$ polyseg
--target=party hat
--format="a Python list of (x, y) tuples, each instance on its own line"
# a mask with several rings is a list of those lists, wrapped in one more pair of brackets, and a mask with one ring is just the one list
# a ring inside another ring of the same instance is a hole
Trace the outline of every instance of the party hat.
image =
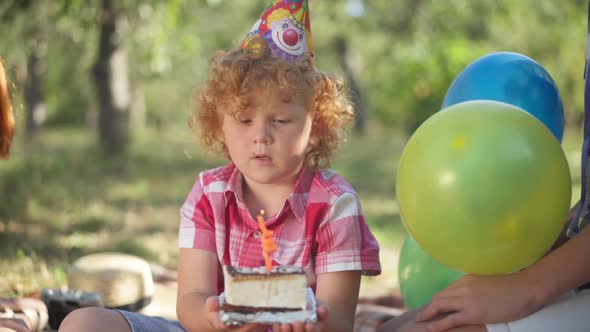
[(261, 38), (266, 41), (271, 52), (275, 55), (284, 59), (295, 63), (301, 60), (307, 56), (313, 57), (313, 53), (309, 12), (309, 5), (308, 0), (270, 0), (260, 17), (242, 42), (240, 47), (244, 49), (256, 50), (261, 48)]

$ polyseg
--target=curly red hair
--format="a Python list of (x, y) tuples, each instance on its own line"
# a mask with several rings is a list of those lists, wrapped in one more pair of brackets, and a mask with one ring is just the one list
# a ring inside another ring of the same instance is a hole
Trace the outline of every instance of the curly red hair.
[(4, 158), (8, 157), (14, 132), (14, 123), (15, 125), (14, 117), (8, 91), (8, 84), (4, 66), (2, 61), (0, 59), (0, 157)]
[(228, 151), (223, 141), (221, 130), (223, 114), (228, 113), (235, 115), (249, 106), (252, 91), (257, 87), (270, 87), (284, 96), (287, 101), (297, 94), (302, 94), (313, 120), (312, 134), (315, 143), (309, 145), (305, 155), (304, 163), (309, 167), (316, 168), (329, 166), (330, 158), (338, 146), (342, 129), (347, 128), (352, 122), (354, 114), (350, 101), (345, 96), (342, 81), (332, 75), (325, 74), (316, 70), (310, 58), (295, 64), (271, 55), (262, 43), (262, 47), (254, 50), (238, 49), (228, 52), (219, 51), (210, 60), (211, 70), (209, 78), (198, 94), (198, 106), (189, 119), (190, 128), (200, 127), (199, 135), (202, 144), (209, 149), (222, 153), (229, 159)]

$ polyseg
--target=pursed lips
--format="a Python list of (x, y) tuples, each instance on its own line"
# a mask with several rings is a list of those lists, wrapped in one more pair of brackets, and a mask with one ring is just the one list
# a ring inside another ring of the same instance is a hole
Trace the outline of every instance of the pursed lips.
[(252, 162), (254, 162), (254, 164), (258, 166), (265, 167), (273, 165), (274, 163), (272, 159), (269, 155), (265, 154), (255, 154), (251, 159)]
[(256, 154), (251, 158), (253, 159), (266, 160), (270, 160), (272, 159), (269, 155), (265, 154)]

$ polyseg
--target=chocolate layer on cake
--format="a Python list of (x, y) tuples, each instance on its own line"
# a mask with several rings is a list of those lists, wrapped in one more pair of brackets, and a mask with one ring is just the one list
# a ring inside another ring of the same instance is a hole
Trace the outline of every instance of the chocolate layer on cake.
[(290, 308), (268, 307), (261, 307), (239, 306), (233, 305), (226, 303), (222, 304), (222, 309), (229, 312), (253, 313), (262, 311), (271, 312), (285, 312), (296, 311), (301, 310), (296, 308)]

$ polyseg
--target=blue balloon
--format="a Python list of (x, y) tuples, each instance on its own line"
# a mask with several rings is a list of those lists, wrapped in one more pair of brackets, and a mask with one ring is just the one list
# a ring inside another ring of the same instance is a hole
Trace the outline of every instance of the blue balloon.
[(521, 108), (534, 116), (546, 125), (560, 143), (563, 137), (564, 125), (564, 114), (562, 102), (557, 86), (547, 71), (535, 61), (528, 57), (517, 53), (509, 52), (498, 52), (481, 57), (466, 67), (454, 80), (448, 90), (442, 105), (443, 109), (449, 106), (462, 102), (472, 100), (493, 100), (507, 103)]

